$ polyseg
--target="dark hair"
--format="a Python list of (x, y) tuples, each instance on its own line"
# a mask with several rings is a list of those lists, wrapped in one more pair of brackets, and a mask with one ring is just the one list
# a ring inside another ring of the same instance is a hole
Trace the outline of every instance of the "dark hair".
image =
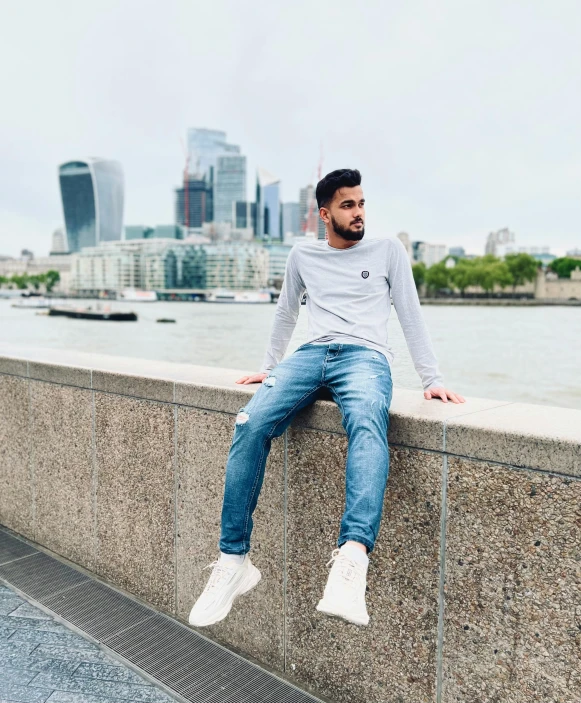
[(361, 184), (361, 175), (359, 171), (355, 169), (339, 169), (329, 173), (322, 179), (318, 183), (316, 189), (316, 195), (317, 203), (319, 208), (328, 206), (336, 191), (343, 187), (354, 187)]

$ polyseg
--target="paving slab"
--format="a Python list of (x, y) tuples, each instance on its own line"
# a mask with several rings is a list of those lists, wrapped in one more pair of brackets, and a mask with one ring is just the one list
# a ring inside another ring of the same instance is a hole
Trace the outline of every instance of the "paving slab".
[(164, 703), (174, 700), (136, 673), (108, 656), (96, 646), (55, 620), (49, 615), (4, 586), (0, 586), (1, 603), (10, 604), (11, 613), (0, 615), (0, 703), (43, 703), (48, 700), (52, 703), (120, 703), (124, 701), (136, 701), (140, 703)]

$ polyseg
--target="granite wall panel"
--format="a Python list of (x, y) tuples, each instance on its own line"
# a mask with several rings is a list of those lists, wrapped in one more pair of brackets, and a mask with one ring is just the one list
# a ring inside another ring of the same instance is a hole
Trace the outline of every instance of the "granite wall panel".
[(97, 535), (96, 570), (101, 576), (167, 612), (173, 613), (175, 609), (174, 518), (174, 409), (169, 405), (95, 392), (96, 467), (97, 477)]
[(0, 374), (0, 523), (34, 540), (34, 523), (33, 492), (30, 459), (29, 404), (29, 388), (27, 379)]
[(31, 435), (33, 470), (35, 485), (36, 529), (36, 541), (71, 560), (89, 569), (94, 570), (94, 501), (92, 431), (92, 391), (31, 380)]
[(446, 561), (446, 593), (443, 659), (443, 703), (477, 701), (510, 701), (514, 703), (571, 703), (581, 700), (581, 480), (456, 458), (449, 458)]
[[(193, 604), (203, 589), (211, 573), (206, 567), (219, 556), (220, 521), (226, 463), (234, 429), (235, 417), (230, 415), (182, 407), (178, 409), (177, 576), (177, 614), (185, 621)], [(284, 565), (284, 437), (274, 439), (266, 467), (264, 483), (254, 516), (254, 527), (251, 543), (251, 559), (262, 573), (262, 579), (256, 588), (236, 601), (228, 619), (202, 631), (240, 649), (273, 667), (282, 669), (284, 665), (283, 637), (284, 619), (283, 585)]]
[(287, 614), (287, 672), (335, 700), (366, 703), (431, 703), (435, 700), (442, 456), (437, 454), (399, 448), (391, 450), (390, 467), (381, 530), (369, 564), (367, 603), (371, 623), (365, 628), (327, 617), (314, 609), (322, 596), (328, 573), (326, 565), (336, 544), (344, 505), (347, 440), (344, 436), (294, 428), (289, 432), (288, 455)]

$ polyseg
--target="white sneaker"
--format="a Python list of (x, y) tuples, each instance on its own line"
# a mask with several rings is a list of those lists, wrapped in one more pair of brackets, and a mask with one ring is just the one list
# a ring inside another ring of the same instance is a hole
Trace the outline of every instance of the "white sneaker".
[(328, 578), (323, 597), (315, 608), (319, 611), (328, 615), (340, 617), (349, 622), (359, 625), (367, 625), (369, 621), (365, 600), (366, 584), (366, 568), (343, 553), (338, 549), (334, 549), (331, 560), (326, 565), (333, 564)]
[(234, 562), (223, 562), (215, 561), (205, 568), (213, 567), (213, 571), (205, 588), (191, 610), (188, 621), (190, 625), (197, 627), (208, 626), (224, 619), (228, 614), (233, 604), (235, 598), (251, 590), (261, 580), (261, 573), (251, 562), (247, 553), (242, 564), (238, 565)]

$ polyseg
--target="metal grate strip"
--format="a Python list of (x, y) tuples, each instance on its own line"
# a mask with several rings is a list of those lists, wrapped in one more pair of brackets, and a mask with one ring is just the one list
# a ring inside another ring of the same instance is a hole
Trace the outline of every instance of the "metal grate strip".
[(44, 604), (62, 617), (99, 641), (106, 642), (109, 638), (139, 622), (152, 618), (154, 614), (150, 609), (131, 600), (101, 583), (90, 580), (73, 589), (52, 596), (46, 599)]
[(104, 584), (99, 582), (43, 552), (38, 551), (22, 540), (0, 528), (0, 577), (107, 647), (132, 665), (191, 703), (321, 703), (318, 699), (219, 645), (203, 637), (193, 630), (163, 615)]
[(76, 586), (89, 580), (87, 576), (42, 552), (38, 552), (26, 558), (14, 561), (0, 566), (0, 576), (36, 600), (43, 602), (47, 597)]
[(22, 541), (14, 538), (6, 532), (0, 530), (0, 566), (21, 558), (37, 553), (36, 549)]

